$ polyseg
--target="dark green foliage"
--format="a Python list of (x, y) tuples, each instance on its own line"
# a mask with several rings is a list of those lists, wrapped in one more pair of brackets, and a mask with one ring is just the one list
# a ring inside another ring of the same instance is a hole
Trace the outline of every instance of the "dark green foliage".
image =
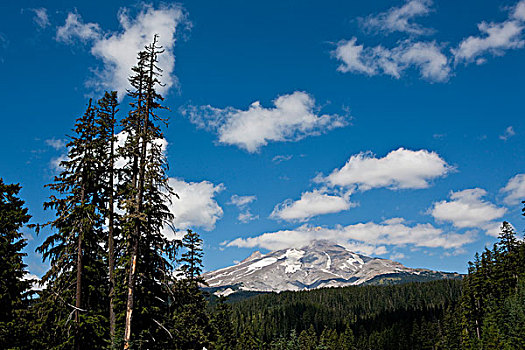
[(62, 171), (48, 187), (56, 193), (44, 204), (44, 208), (54, 210), (57, 218), (45, 225), (54, 229), (37, 251), (43, 254), (43, 259), (50, 261), (51, 267), (41, 280), (47, 284), (46, 290), (40, 294), (39, 303), (34, 309), (44, 322), (49, 322), (46, 326), (46, 331), (38, 338), (48, 338), (49, 344), (53, 344), (58, 348), (69, 348), (75, 344), (78, 349), (82, 346), (101, 347), (105, 344), (106, 332), (105, 302), (107, 293), (105, 289), (106, 282), (104, 251), (101, 245), (104, 241), (103, 227), (104, 219), (101, 210), (101, 195), (103, 186), (101, 180), (101, 168), (96, 156), (97, 129), (95, 124), (97, 111), (90, 102), (83, 116), (77, 119), (74, 130), (75, 134), (68, 143), (68, 158), (61, 162)]
[[(222, 308), (222, 313), (215, 316), (219, 318), (215, 324), (210, 324), (210, 316), (207, 311), (207, 302), (203, 290), (199, 287), (203, 281), (200, 275), (202, 268), (202, 241), (197, 233), (190, 230), (188, 230), (182, 241), (182, 246), (184, 250), (179, 261), (181, 263), (180, 268), (183, 278), (175, 281), (170, 289), (171, 293), (170, 298), (170, 315), (171, 333), (177, 335), (171, 342), (174, 349), (201, 349), (206, 346), (208, 348), (211, 341), (218, 338), (215, 332), (220, 327), (225, 326), (226, 316), (224, 313), (228, 309)], [(221, 343), (227, 342), (227, 339), (222, 339)]]
[(202, 260), (203, 256), (202, 245), (202, 240), (197, 233), (191, 230), (187, 230), (187, 232), (184, 236), (182, 240), (182, 244), (185, 249), (185, 251), (182, 256), (179, 260), (180, 266), (180, 270), (183, 271), (186, 278), (191, 281), (202, 283), (204, 283), (203, 279), (199, 277), (202, 271)]
[(22, 346), (27, 340), (27, 329), (25, 310), (28, 305), (28, 296), (32, 281), (24, 279), (26, 265), (21, 260), (26, 254), (20, 252), (27, 244), (20, 229), (32, 218), (24, 206), (24, 202), (18, 196), (21, 187), (17, 184), (5, 184), (0, 177), (0, 345), (6, 348), (13, 348)]
[(391, 349), (404, 349), (404, 343), (409, 344), (413, 331), (412, 324), (423, 325), (432, 342), (437, 336), (434, 324), (443, 317), (446, 309), (458, 301), (461, 293), (461, 280), (444, 280), (439, 281), (386, 286), (362, 286), (339, 288), (332, 288), (301, 292), (284, 292), (277, 294), (268, 294), (255, 297), (233, 304), (233, 320), (237, 335), (242, 333), (245, 326), (248, 322), (258, 338), (267, 343), (282, 335), (288, 335), (294, 328), (299, 334), (300, 341), (311, 342), (313, 330), (323, 340), (319, 342), (327, 348), (340, 341), (341, 335), (347, 332), (347, 342), (353, 343), (362, 342), (378, 344), (388, 343)]
[[(487, 249), (480, 255), (476, 254), (474, 261), (469, 263), (469, 273), (464, 282), (464, 290), (461, 300), (461, 343), (464, 348), (471, 349), (500, 349), (507, 348), (512, 349), (520, 343), (519, 337), (515, 338), (515, 328), (520, 328), (520, 304), (516, 296), (519, 295), (522, 282), (525, 278), (525, 243), (517, 238), (513, 228), (509, 223), (503, 222), (499, 239), (492, 249)], [(511, 314), (516, 325), (509, 325), (509, 318)]]
[(210, 322), (214, 335), (212, 342), (213, 348), (217, 350), (225, 350), (234, 349), (235, 341), (233, 325), (231, 321), (231, 306), (226, 303), (226, 297), (219, 297), (218, 302), (212, 314)]

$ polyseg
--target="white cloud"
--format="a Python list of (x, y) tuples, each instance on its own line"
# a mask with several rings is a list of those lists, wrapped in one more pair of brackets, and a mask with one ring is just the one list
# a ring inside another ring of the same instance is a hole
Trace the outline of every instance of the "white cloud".
[(509, 180), (507, 185), (500, 191), (505, 194), (504, 202), (509, 205), (515, 205), (519, 204), (523, 200), (525, 200), (525, 174), (517, 174)]
[(365, 74), (371, 76), (382, 74), (388, 75), (398, 79), (402, 76), (407, 69), (414, 68), (418, 70), (422, 78), (432, 82), (444, 82), (448, 80), (451, 74), (451, 71), (448, 58), (441, 52), (442, 48), (435, 41), (429, 42), (413, 42), (408, 40), (399, 42), (397, 46), (391, 49), (380, 46), (363, 48), (365, 46), (356, 44), (357, 40), (355, 37), (349, 40), (343, 40), (338, 43), (336, 48), (331, 54), (341, 62), (337, 70), (344, 73), (351, 72)]
[(311, 135), (317, 135), (329, 130), (347, 125), (346, 117), (338, 115), (317, 115), (315, 101), (312, 96), (304, 92), (297, 91), (291, 94), (280, 96), (273, 101), (275, 108), (263, 108), (259, 101), (253, 102), (247, 110), (241, 110), (231, 107), (223, 109), (215, 108), (210, 106), (192, 107), (183, 110), (183, 114), (188, 114), (191, 121), (198, 126), (214, 131), (218, 134), (220, 143), (237, 146), (250, 152), (257, 152), (269, 142), (286, 141), (295, 141)]
[(276, 205), (270, 217), (275, 219), (279, 219), (287, 221), (305, 221), (315, 216), (338, 212), (346, 210), (357, 204), (350, 202), (350, 191), (343, 195), (332, 195), (328, 194), (323, 190), (315, 190), (311, 192), (304, 192), (299, 200), (293, 201), (289, 199), (280, 204)]
[(255, 196), (245, 196), (233, 195), (230, 200), (229, 204), (237, 206), (241, 212), (240, 212), (238, 216), (238, 220), (243, 223), (247, 223), (247, 222), (255, 220), (259, 218), (259, 216), (252, 213), (247, 206), (258, 198)]
[(63, 26), (57, 28), (55, 40), (60, 41), (66, 43), (73, 43), (74, 39), (79, 39), (84, 42), (91, 40), (97, 40), (101, 38), (102, 32), (99, 25), (95, 23), (83, 23), (81, 16), (77, 13), (69, 13)]
[(284, 161), (288, 161), (288, 160), (292, 159), (293, 156), (291, 155), (276, 155), (276, 156), (272, 158), (272, 161), (278, 164)]
[(480, 228), (487, 231), (487, 234), (497, 236), (497, 232), (493, 230), (500, 225), (493, 220), (501, 218), (506, 212), (506, 208), (498, 207), (487, 201), (483, 200), (487, 193), (484, 189), (477, 188), (450, 193), (450, 201), (445, 200), (434, 203), (429, 212), (436, 220), (451, 222), (456, 228)]
[(252, 195), (250, 196), (246, 196), (232, 195), (232, 196), (229, 203), (227, 204), (231, 204), (234, 205), (238, 207), (243, 207), (256, 200), (256, 196)]
[(46, 139), (45, 142), (47, 145), (55, 149), (56, 150), (64, 150), (66, 147), (66, 142), (65, 140), (52, 138), (53, 139)]
[(503, 134), (499, 136), (500, 139), (505, 141), (509, 139), (511, 137), (515, 135), (515, 132), (512, 126), (510, 126), (506, 128)]
[(50, 23), (46, 8), (33, 8), (35, 9), (30, 9), (34, 14), (33, 20), (36, 25), (40, 28), (43, 29), (49, 26), (51, 24)]
[(362, 191), (380, 187), (387, 187), (393, 189), (417, 189), (429, 187), (429, 180), (447, 175), (452, 169), (437, 153), (424, 150), (415, 151), (399, 148), (398, 150), (392, 151), (382, 158), (376, 158), (373, 154), (369, 152), (353, 155), (341, 169), (336, 169), (329, 175), (325, 177), (319, 176), (314, 180), (318, 182), (323, 182), (330, 186), (338, 186), (351, 187), (358, 186)]
[(486, 62), (484, 55), (489, 54), (496, 56), (504, 55), (506, 50), (522, 48), (525, 44), (523, 37), (523, 31), (525, 28), (525, 1), (521, 0), (513, 9), (509, 15), (508, 19), (500, 23), (488, 22), (484, 21), (478, 24), (480, 34), (475, 36), (470, 36), (463, 40), (461, 42), (457, 48), (452, 50), (455, 57), (455, 62), (468, 64), (475, 61), (478, 65)]
[(414, 35), (429, 34), (433, 32), (433, 31), (411, 21), (413, 18), (427, 15), (431, 12), (432, 0), (410, 0), (400, 7), (391, 7), (388, 11), (380, 13), (376, 15), (371, 15), (365, 18), (360, 19), (361, 24), (366, 29), (388, 33), (397, 32), (401, 32)]
[(159, 56), (158, 66), (163, 70), (162, 82), (166, 85), (158, 88), (159, 92), (165, 92), (178, 81), (173, 74), (175, 62), (174, 52), (176, 28), (183, 23), (187, 23), (186, 16), (181, 7), (174, 5), (160, 7), (156, 9), (151, 6), (145, 6), (133, 19), (126, 8), (120, 9), (118, 17), (122, 30), (118, 32), (103, 32), (97, 23), (83, 23), (79, 14), (69, 13), (64, 26), (58, 28), (56, 39), (71, 44), (75, 38), (91, 44), (91, 53), (102, 61), (104, 65), (102, 70), (96, 73), (96, 78), (89, 83), (100, 89), (118, 90), (121, 99), (130, 86), (128, 80), (132, 68), (136, 63), (136, 54), (152, 41), (154, 34), (159, 34), (159, 43), (166, 51)]
[(237, 218), (240, 222), (245, 223), (255, 220), (259, 219), (259, 217), (258, 215), (254, 215), (249, 209), (247, 209), (244, 211), (239, 213), (238, 217)]
[[(200, 227), (208, 231), (213, 230), (217, 221), (222, 217), (223, 213), (222, 209), (215, 200), (215, 195), (224, 189), (223, 184), (215, 185), (209, 181), (195, 182), (186, 182), (180, 179), (170, 178), (169, 184), (173, 190), (180, 198), (173, 197), (170, 206), (170, 210), (175, 217), (172, 223), (177, 230), (184, 230), (190, 228)], [(166, 227), (163, 233), (168, 237), (173, 238), (173, 233)]]
[(244, 247), (258, 247), (272, 250), (290, 248), (299, 248), (314, 240), (323, 239), (333, 241), (365, 254), (383, 254), (387, 252), (386, 246), (402, 247), (409, 245), (417, 247), (440, 248), (458, 250), (464, 245), (473, 242), (475, 238), (475, 232), (468, 232), (464, 234), (452, 233), (446, 233), (442, 230), (429, 224), (419, 224), (411, 226), (401, 223), (384, 223), (378, 224), (369, 222), (345, 226), (337, 226), (333, 228), (301, 226), (293, 230), (284, 230), (266, 233), (258, 236), (247, 238), (238, 238), (228, 243), (227, 246)]

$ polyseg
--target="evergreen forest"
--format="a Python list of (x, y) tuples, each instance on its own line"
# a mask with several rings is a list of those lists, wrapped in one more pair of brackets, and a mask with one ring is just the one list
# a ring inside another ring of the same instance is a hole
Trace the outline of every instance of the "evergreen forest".
[[(161, 114), (166, 108), (157, 88), (162, 85), (162, 72), (158, 65), (158, 58), (163, 52), (156, 37), (138, 54), (135, 65), (130, 73), (129, 110), (124, 117), (120, 114), (119, 97), (116, 92), (106, 92), (97, 100), (89, 100), (84, 113), (77, 118), (67, 145), (67, 158), (60, 163), (61, 171), (47, 187), (52, 194), (42, 206), (54, 215), (50, 222), (32, 223), (30, 213), (20, 195), (21, 185), (0, 182), (0, 347), (7, 349), (206, 349), (228, 350), (277, 349), (317, 350), (370, 349), (525, 349), (525, 242), (509, 223), (503, 221), (497, 243), (475, 256), (468, 266), (468, 274), (461, 280), (446, 280), (375, 286), (357, 286), (296, 292), (270, 293), (232, 300), (207, 294), (201, 274), (203, 269), (203, 243), (198, 233), (188, 229), (182, 239), (167, 239), (163, 233), (172, 217), (167, 205), (170, 197), (177, 197), (168, 184), (168, 165), (164, 154), (162, 129), (169, 123)], [(27, 227), (47, 237), (37, 251), (51, 266), (39, 282), (40, 289), (31, 288), (36, 281), (25, 279), (26, 267), (23, 262), (25, 242), (22, 230)]]

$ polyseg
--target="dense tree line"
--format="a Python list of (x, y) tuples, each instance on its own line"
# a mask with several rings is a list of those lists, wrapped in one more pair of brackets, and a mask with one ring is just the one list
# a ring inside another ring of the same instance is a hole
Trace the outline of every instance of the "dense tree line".
[[(414, 345), (423, 339), (427, 342), (438, 342), (438, 338), (445, 330), (442, 321), (447, 310), (458, 303), (461, 293), (461, 280), (442, 280), (432, 282), (414, 283), (386, 286), (355, 286), (340, 288), (329, 288), (310, 291), (286, 292), (255, 297), (232, 305), (232, 321), (240, 343), (246, 342), (245, 338), (251, 336), (256, 343), (266, 349), (409, 349), (420, 348)], [(284, 343), (303, 344), (298, 346), (282, 347)]]

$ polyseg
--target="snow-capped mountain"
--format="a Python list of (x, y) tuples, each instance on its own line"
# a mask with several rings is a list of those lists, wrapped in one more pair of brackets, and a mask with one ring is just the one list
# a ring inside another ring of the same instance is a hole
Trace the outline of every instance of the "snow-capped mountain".
[(397, 262), (385, 259), (374, 258), (355, 253), (341, 246), (331, 242), (318, 240), (300, 249), (287, 249), (274, 251), (264, 255), (258, 251), (236, 265), (205, 273), (203, 276), (210, 288), (214, 290), (216, 295), (228, 295), (237, 290), (254, 291), (271, 291), (278, 292), (288, 290), (306, 290), (327, 287), (338, 287), (354, 285), (377, 283), (396, 283), (409, 280), (420, 281), (448, 278), (460, 278), (459, 274), (438, 272), (424, 269), (408, 268)]

